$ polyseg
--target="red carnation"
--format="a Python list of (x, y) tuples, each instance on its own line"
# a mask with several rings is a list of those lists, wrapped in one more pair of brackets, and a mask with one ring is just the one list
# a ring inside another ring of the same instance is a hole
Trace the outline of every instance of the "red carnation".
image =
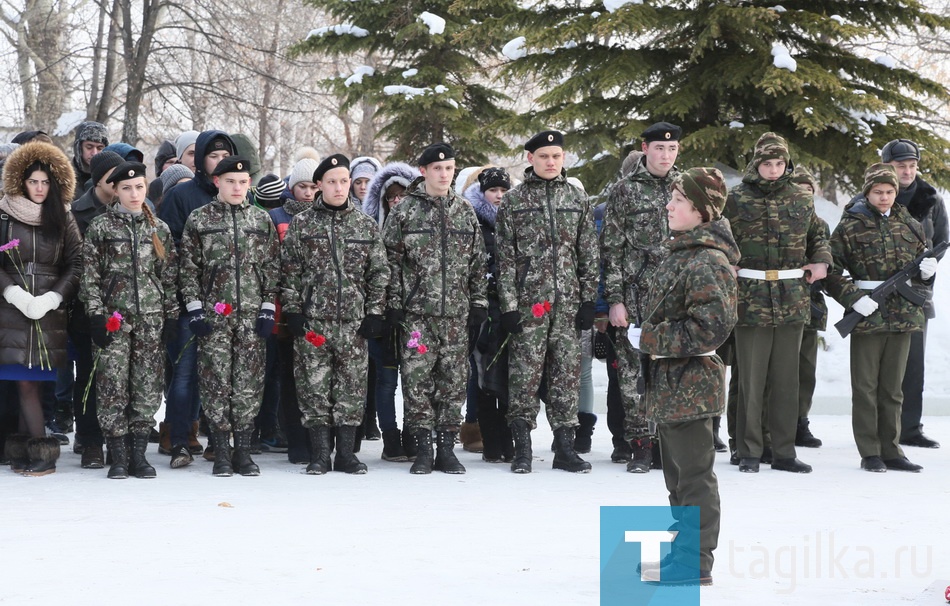
[(417, 352), (420, 354), (425, 354), (428, 350), (427, 346), (423, 344), (420, 344), (417, 348)]
[(308, 331), (305, 336), (305, 339), (315, 347), (319, 347), (325, 344), (326, 339), (323, 335), (319, 335), (313, 331)]
[(232, 305), (228, 303), (224, 303), (224, 309), (222, 315), (224, 316), (228, 316), (232, 313), (233, 309)]
[(543, 303), (536, 303), (532, 305), (532, 314), (535, 318), (539, 318), (543, 317), (545, 313), (545, 309)]
[(545, 312), (550, 312), (552, 308), (550, 302), (546, 300), (543, 303), (543, 308)]
[(114, 316), (110, 316), (107, 320), (105, 325), (107, 332), (112, 333), (119, 331), (121, 327), (121, 321)]

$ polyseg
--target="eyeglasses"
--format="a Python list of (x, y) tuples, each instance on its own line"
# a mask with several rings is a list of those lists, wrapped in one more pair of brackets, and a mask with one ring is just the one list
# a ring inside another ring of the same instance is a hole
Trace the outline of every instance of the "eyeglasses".
[(400, 193), (391, 195), (385, 197), (385, 200), (390, 203), (393, 203), (397, 201), (402, 199), (404, 197), (404, 193)]

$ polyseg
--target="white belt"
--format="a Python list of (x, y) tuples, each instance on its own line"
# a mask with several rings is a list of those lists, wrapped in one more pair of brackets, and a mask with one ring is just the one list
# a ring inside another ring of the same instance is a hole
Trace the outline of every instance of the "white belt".
[(766, 271), (747, 269), (739, 269), (737, 272), (738, 277), (743, 278), (771, 281), (790, 279), (796, 279), (804, 277), (804, 270), (800, 269), (778, 270), (764, 270)]
[(651, 360), (667, 359), (672, 358), (702, 357), (710, 357), (716, 355), (717, 351), (711, 351), (703, 353), (697, 354), (693, 356), (668, 356), (651, 354), (650, 356)]
[(857, 280), (855, 279), (854, 283), (859, 289), (866, 290), (873, 290), (884, 283), (884, 281)]

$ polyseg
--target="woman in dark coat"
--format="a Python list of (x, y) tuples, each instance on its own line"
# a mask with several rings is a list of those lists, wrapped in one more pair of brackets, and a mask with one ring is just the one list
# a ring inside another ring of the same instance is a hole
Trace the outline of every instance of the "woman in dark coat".
[(75, 187), (74, 173), (66, 156), (56, 146), (41, 142), (31, 142), (20, 147), (8, 157), (3, 170), (3, 195), (0, 202), (0, 284), (0, 380), (16, 381), (20, 400), (20, 434), (9, 437), (6, 446), (12, 469), (27, 475), (44, 475), (55, 471), (55, 462), (59, 455), (59, 444), (56, 438), (46, 438), (40, 396), (40, 381), (55, 381), (57, 368), (67, 364), (66, 345), (66, 315), (64, 302), (75, 295), (82, 269), (81, 256), (81, 237), (72, 215), (67, 212)]

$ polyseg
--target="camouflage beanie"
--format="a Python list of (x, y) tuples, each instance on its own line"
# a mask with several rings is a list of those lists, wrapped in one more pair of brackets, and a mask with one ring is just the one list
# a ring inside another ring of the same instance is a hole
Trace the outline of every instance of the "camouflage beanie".
[(801, 167), (795, 167), (791, 175), (790, 180), (793, 184), (805, 186), (809, 186), (811, 188), (813, 195), (819, 193), (817, 182), (811, 173), (807, 170)]
[(757, 167), (763, 162), (768, 160), (781, 159), (787, 163), (791, 160), (787, 142), (783, 137), (772, 132), (767, 132), (760, 137), (755, 146), (753, 161), (754, 166)]
[(704, 223), (721, 218), (721, 212), (725, 205), (727, 191), (722, 173), (717, 168), (692, 168), (676, 176), (671, 186), (676, 188), (691, 202), (693, 206), (701, 214)]
[(899, 182), (896, 170), (892, 165), (881, 163), (875, 163), (867, 168), (864, 176), (865, 180), (863, 188), (863, 192), (865, 197), (875, 184), (889, 184), (894, 186), (895, 190), (899, 190)]

